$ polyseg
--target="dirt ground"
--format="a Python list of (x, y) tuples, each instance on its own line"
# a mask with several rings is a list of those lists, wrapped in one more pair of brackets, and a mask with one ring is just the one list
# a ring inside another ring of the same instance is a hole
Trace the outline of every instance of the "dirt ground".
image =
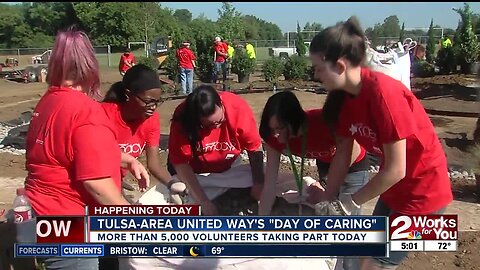
[[(474, 181), (462, 180), (454, 180), (452, 184), (452, 189), (456, 199), (448, 209), (446, 213), (459, 214), (460, 230), (458, 251), (449, 253), (429, 253), (419, 252), (410, 254), (408, 259), (397, 269), (401, 270), (420, 269), (480, 269), (480, 257), (477, 252), (480, 248), (480, 208), (474, 186)], [(476, 101), (475, 90), (468, 86), (474, 82), (473, 77), (453, 75), (422, 79), (412, 79), (413, 89), (426, 108), (430, 107), (445, 110), (462, 110), (480, 113), (479, 103)], [(472, 143), (472, 135), (476, 119), (464, 117), (431, 116), (432, 121), (441, 140), (448, 158), (450, 167), (459, 168), (468, 168), (470, 157), (467, 151)], [(46, 89), (46, 85), (39, 83), (26, 84), (0, 80), (0, 122), (6, 121), (16, 118), (24, 111), (32, 110)], [(10, 208), (15, 195), (15, 189), (23, 184), (25, 175), (25, 156), (0, 153), (0, 210)], [(280, 82), (279, 88), (295, 88), (300, 89), (296, 93), (304, 108), (317, 108), (322, 106), (326, 96), (322, 92), (318, 83), (310, 82), (300, 82), (296, 83)], [(182, 99), (168, 100), (158, 108), (161, 117), (162, 149), (166, 148), (169, 130), (169, 122), (173, 111)], [(266, 100), (273, 92), (242, 94), (251, 106), (258, 121)], [(102, 92), (106, 91), (110, 85), (121, 78), (116, 70), (112, 69), (102, 71)], [(271, 84), (261, 81), (259, 74), (254, 74), (251, 78), (253, 88), (269, 88)], [(232, 83), (231, 89), (247, 89), (249, 84)], [(373, 201), (366, 205), (366, 213), (371, 213), (375, 202)], [(316, 177), (315, 168), (307, 168), (307, 174)], [(290, 171), (290, 167), (283, 163), (281, 171)], [(166, 157), (165, 152), (160, 155), (164, 161)], [(280, 200), (278, 204), (283, 205)]]

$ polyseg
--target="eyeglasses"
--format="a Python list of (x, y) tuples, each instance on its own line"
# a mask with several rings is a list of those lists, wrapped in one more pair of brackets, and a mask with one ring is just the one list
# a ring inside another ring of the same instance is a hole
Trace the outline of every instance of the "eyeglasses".
[(224, 123), (226, 119), (225, 116), (225, 112), (223, 106), (221, 108), (222, 112), (222, 116), (220, 120), (210, 122), (206, 125), (202, 124), (202, 127), (205, 128), (213, 128), (219, 126)]
[(150, 99), (146, 100), (135, 94), (135, 98), (136, 97), (140, 100), (145, 104), (144, 107), (150, 107), (154, 106), (157, 107), (165, 101), (163, 100), (165, 99), (161, 98), (157, 100), (158, 99)]

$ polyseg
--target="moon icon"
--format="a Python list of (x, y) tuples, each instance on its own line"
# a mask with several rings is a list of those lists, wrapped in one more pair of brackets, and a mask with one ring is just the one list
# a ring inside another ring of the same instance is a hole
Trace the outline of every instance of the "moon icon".
[(197, 251), (198, 253), (198, 250), (199, 252), (198, 247), (192, 246), (189, 251), (189, 252), (192, 257), (196, 257), (200, 254), (194, 252)]

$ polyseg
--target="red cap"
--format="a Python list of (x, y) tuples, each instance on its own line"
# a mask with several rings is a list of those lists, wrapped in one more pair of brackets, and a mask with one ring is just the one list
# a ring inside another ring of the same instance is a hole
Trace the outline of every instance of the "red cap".
[(21, 187), (22, 188), (17, 188), (16, 192), (17, 196), (24, 195), (25, 195), (25, 188)]

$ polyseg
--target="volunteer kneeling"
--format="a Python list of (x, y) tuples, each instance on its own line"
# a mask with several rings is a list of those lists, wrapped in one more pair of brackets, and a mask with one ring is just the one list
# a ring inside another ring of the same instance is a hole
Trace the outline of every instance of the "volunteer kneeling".
[[(145, 151), (146, 153), (148, 170), (159, 180), (170, 189), (172, 187), (174, 192), (183, 192), (186, 187), (183, 183), (173, 180), (170, 174), (165, 167), (161, 165), (159, 154), (160, 134), (160, 122), (159, 115), (156, 109), (163, 101), (161, 97), (162, 93), (160, 80), (157, 73), (145, 65), (139, 64), (127, 70), (122, 80), (113, 84), (107, 93), (103, 101), (102, 106), (111, 122), (113, 123), (116, 131), (118, 144), (122, 152), (137, 158)], [(122, 178), (126, 176), (127, 171), (122, 168)], [(140, 187), (143, 189), (148, 187)]]
[[(176, 173), (175, 177), (186, 183), (193, 198), (202, 208), (202, 213), (209, 215), (218, 215), (217, 208), (211, 201), (231, 188), (244, 188), (251, 187), (251, 195), (258, 201), (263, 187), (264, 174), (263, 169), (263, 153), (261, 149), (261, 140), (253, 113), (247, 102), (237, 95), (229, 92), (218, 92), (212, 87), (205, 84), (196, 88), (175, 110), (170, 128), (169, 149), (169, 159)], [(240, 154), (242, 150), (246, 150), (249, 157), (250, 164), (241, 164)]]
[[(364, 33), (355, 18), (351, 18), (346, 22), (326, 29), (314, 37), (310, 46), (310, 56), (315, 69), (315, 77), (322, 81), (329, 94), (340, 93), (337, 99), (329, 99), (338, 109), (338, 115), (331, 116), (338, 135), (337, 150), (329, 171), (326, 191), (320, 193), (319, 200), (331, 200), (336, 196), (348, 170), (354, 139), (368, 151), (383, 158), (380, 170), (364, 187), (349, 197), (340, 200), (347, 212), (381, 195), (372, 215), (389, 215), (393, 213), (412, 215), (420, 215), (442, 213), (453, 198), (448, 174), (446, 157), (432, 123), (419, 100), (399, 81), (388, 76), (361, 66), (366, 50)], [(395, 269), (406, 256), (407, 252), (391, 252), (389, 258), (366, 259), (361, 269)]]

